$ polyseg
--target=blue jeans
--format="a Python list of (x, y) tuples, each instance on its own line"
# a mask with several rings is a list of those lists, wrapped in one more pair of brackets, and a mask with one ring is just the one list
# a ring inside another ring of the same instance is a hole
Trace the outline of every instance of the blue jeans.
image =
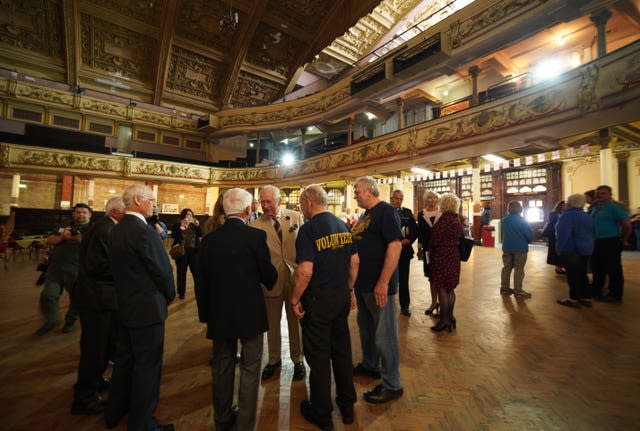
[(380, 370), (383, 387), (393, 390), (402, 389), (399, 370), (399, 348), (397, 322), (397, 317), (395, 309), (395, 294), (388, 296), (387, 304), (382, 308), (377, 306), (372, 292), (363, 293), (356, 291), (356, 296), (358, 308), (357, 318), (363, 355), (362, 365), (369, 370)]

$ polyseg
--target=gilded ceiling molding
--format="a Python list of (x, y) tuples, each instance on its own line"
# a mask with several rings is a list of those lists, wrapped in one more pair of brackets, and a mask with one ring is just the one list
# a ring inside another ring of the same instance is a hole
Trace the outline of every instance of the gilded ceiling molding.
[[(527, 0), (502, 0), (477, 14), (470, 17), (462, 21), (458, 20), (452, 23), (450, 27), (450, 38), (449, 42), (452, 49), (458, 48), (462, 45), (463, 39), (466, 39), (489, 26), (493, 25), (507, 18), (524, 7), (529, 6), (534, 2)], [(542, 3), (547, 0), (538, 0)]]

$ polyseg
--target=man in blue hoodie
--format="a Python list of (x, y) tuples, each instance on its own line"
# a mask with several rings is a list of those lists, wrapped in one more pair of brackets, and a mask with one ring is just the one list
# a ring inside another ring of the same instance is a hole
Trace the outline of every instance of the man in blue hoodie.
[[(528, 249), (528, 244), (533, 241), (533, 233), (531, 228), (521, 215), (523, 210), (522, 204), (517, 201), (511, 201), (508, 205), (508, 215), (501, 220), (501, 227), (503, 234), (503, 266), (501, 274), (501, 284), (500, 293), (509, 295), (513, 294), (517, 297), (530, 298), (531, 294), (522, 289), (522, 285), (524, 277), (524, 267), (527, 259)], [(514, 270), (514, 289), (510, 288), (511, 271)]]

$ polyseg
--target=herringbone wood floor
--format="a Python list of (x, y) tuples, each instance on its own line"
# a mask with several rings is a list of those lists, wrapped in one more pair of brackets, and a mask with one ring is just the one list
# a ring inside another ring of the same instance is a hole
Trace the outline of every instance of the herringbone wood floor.
[[(376, 383), (364, 378), (355, 378), (360, 399), (356, 405), (356, 422), (344, 427), (337, 412), (333, 413), (336, 430), (640, 430), (640, 365), (640, 259), (625, 259), (626, 291), (624, 304), (596, 303), (593, 309), (569, 309), (554, 302), (567, 294), (566, 280), (545, 263), (546, 248), (533, 247), (526, 267), (525, 288), (534, 294), (530, 300), (518, 300), (498, 295), (501, 254), (498, 249), (476, 248), (469, 263), (464, 263), (456, 308), (458, 328), (453, 334), (431, 334), (432, 319), (422, 313), (429, 303), (427, 284), (421, 273), (420, 261), (413, 261), (411, 283), (413, 316), (399, 318), (401, 353), (401, 373), (405, 392), (402, 398), (387, 405), (375, 406), (362, 401), (362, 393)], [(36, 277), (35, 262), (20, 257), (5, 270), (0, 269), (2, 300), (0, 304), (0, 430), (96, 431), (103, 429), (102, 417), (71, 416), (69, 412), (79, 353), (79, 328), (70, 334), (52, 333), (40, 338), (31, 335), (41, 322), (37, 306), (39, 290), (34, 284)], [(161, 422), (173, 422), (180, 431), (213, 430), (209, 366), (210, 344), (204, 337), (204, 328), (197, 320), (192, 288), (188, 287), (187, 300), (173, 302), (168, 318), (160, 404), (156, 413)], [(257, 430), (316, 430), (301, 417), (298, 404), (306, 397), (306, 382), (291, 382), (293, 366), (287, 356), (280, 374), (261, 385)], [(355, 362), (361, 357), (354, 312), (351, 321)], [(126, 430), (125, 420), (116, 430)], [(287, 340), (283, 340), (283, 351), (287, 351)], [(65, 296), (62, 302), (64, 310), (68, 301)]]

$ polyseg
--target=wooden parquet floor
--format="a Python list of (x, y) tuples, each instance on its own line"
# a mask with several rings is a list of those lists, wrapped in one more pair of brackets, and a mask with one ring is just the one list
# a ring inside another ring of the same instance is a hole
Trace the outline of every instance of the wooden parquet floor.
[[(566, 280), (545, 263), (546, 247), (533, 247), (526, 268), (525, 286), (534, 296), (526, 300), (499, 296), (500, 250), (476, 247), (470, 261), (463, 264), (461, 284), (457, 290), (456, 316), (459, 328), (453, 333), (431, 334), (432, 319), (423, 313), (430, 302), (426, 280), (421, 276), (421, 262), (413, 260), (411, 281), (412, 317), (398, 316), (401, 348), (401, 375), (404, 386), (404, 397), (386, 405), (370, 405), (362, 400), (362, 393), (377, 383), (361, 376), (355, 380), (360, 399), (355, 407), (356, 419), (354, 425), (344, 426), (336, 409), (334, 416), (335, 430), (638, 430), (640, 425), (640, 252), (624, 259), (626, 290), (624, 304), (596, 303), (592, 309), (572, 309), (555, 304), (556, 299), (567, 296)], [(0, 269), (2, 296), (0, 308), (0, 430), (95, 431), (104, 429), (101, 416), (70, 416), (70, 409), (79, 353), (79, 327), (69, 335), (57, 331), (40, 338), (31, 335), (40, 326), (36, 263), (19, 257), (17, 262), (9, 262), (7, 270)], [(204, 327), (198, 321), (192, 287), (188, 286), (187, 299), (171, 304), (167, 327), (160, 403), (156, 413), (161, 422), (173, 422), (180, 431), (213, 430), (209, 359), (211, 346), (204, 336)], [(302, 418), (298, 405), (306, 396), (306, 382), (292, 382), (293, 365), (287, 356), (280, 374), (260, 386), (257, 430), (317, 430)], [(354, 312), (350, 318), (355, 362), (361, 357)], [(65, 295), (61, 303), (63, 312), (68, 301)], [(283, 352), (288, 352), (287, 340), (283, 339)], [(126, 430), (126, 420), (116, 430)]]

